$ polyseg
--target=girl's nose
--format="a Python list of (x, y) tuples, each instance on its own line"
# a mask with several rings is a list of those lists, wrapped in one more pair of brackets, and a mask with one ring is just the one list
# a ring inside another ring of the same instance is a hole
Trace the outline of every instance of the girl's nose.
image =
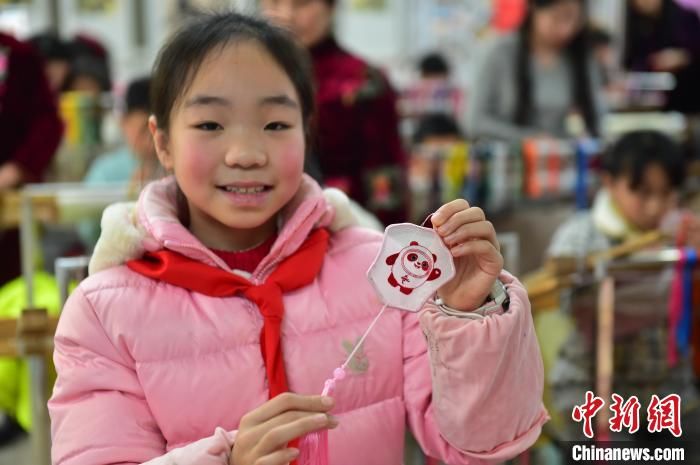
[(242, 140), (244, 141), (238, 141), (230, 147), (225, 156), (225, 164), (230, 167), (237, 167), (246, 169), (265, 166), (267, 163), (267, 156), (264, 150), (252, 141)]

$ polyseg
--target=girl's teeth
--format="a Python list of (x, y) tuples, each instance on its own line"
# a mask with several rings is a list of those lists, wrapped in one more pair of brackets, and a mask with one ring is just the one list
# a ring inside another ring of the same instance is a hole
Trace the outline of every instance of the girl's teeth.
[(225, 189), (226, 191), (235, 193), (244, 194), (250, 194), (259, 193), (263, 191), (265, 187), (259, 186), (260, 187), (241, 188), (229, 186), (228, 185)]

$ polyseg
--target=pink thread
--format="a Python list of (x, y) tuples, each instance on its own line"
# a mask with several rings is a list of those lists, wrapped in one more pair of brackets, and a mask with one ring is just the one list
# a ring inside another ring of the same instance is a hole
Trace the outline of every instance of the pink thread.
[[(308, 434), (300, 441), (300, 455), (297, 461), (299, 465), (329, 465), (328, 450), (328, 430), (325, 429), (320, 431)], [(387, 307), (386, 303), (369, 326), (343, 364), (333, 371), (333, 377), (325, 381), (322, 396), (328, 396), (333, 394), (337, 382), (342, 380), (346, 377), (346, 373), (345, 369), (365, 340)]]

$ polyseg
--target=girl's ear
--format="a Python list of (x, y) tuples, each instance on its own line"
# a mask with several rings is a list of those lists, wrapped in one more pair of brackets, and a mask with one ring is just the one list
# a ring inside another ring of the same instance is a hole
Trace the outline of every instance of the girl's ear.
[(149, 130), (153, 138), (154, 144), (158, 158), (161, 164), (167, 171), (172, 171), (174, 163), (170, 150), (168, 137), (163, 129), (158, 128), (156, 117), (151, 115), (148, 121)]

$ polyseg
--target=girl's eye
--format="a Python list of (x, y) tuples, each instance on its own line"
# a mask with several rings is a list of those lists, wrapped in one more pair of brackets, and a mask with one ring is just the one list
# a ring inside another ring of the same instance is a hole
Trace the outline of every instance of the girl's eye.
[(271, 122), (266, 125), (264, 129), (267, 131), (281, 131), (286, 130), (291, 128), (291, 125), (288, 124), (283, 122)]
[(196, 128), (205, 131), (215, 131), (223, 129), (223, 127), (219, 124), (215, 122), (206, 122), (195, 125)]

